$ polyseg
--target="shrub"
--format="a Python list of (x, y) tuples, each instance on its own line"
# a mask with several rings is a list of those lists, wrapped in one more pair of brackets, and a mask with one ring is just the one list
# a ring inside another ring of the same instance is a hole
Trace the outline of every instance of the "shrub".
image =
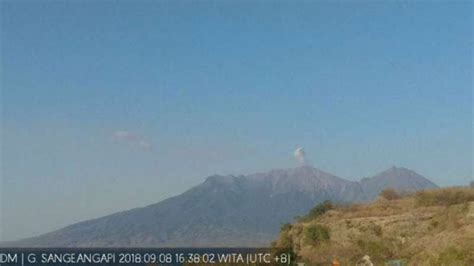
[(379, 225), (372, 224), (370, 227), (370, 228), (376, 236), (381, 237), (383, 232), (382, 231), (382, 227)]
[(288, 251), (292, 251), (293, 249), (293, 240), (291, 236), (287, 233), (283, 233), (279, 240), (278, 244), (276, 246), (281, 250)]
[(421, 206), (445, 205), (447, 206), (457, 204), (465, 203), (470, 201), (474, 201), (474, 189), (470, 188), (445, 188), (447, 189), (435, 190), (421, 191), (415, 194), (416, 203)]
[(305, 231), (305, 238), (307, 243), (313, 245), (318, 245), (330, 239), (330, 233), (329, 228), (323, 225), (317, 224), (312, 224), (307, 227)]
[(435, 220), (434, 220), (430, 222), (430, 226), (433, 228), (437, 228), (439, 226), (439, 222)]
[(312, 208), (308, 214), (308, 215), (305, 216), (304, 219), (313, 219), (322, 215), (328, 211), (334, 208), (334, 206), (331, 201), (327, 200), (319, 204)]
[(282, 225), (280, 229), (281, 232), (287, 232), (291, 230), (292, 226), (290, 223), (286, 223)]
[(389, 188), (382, 190), (379, 195), (383, 198), (389, 200), (393, 200), (400, 199), (401, 197), (401, 196), (396, 190)]
[(278, 240), (272, 243), (272, 253), (276, 256), (278, 256), (282, 254), (290, 254), (292, 258), (296, 258), (296, 254), (294, 250), (294, 245), (292, 237), (290, 233), (290, 232), (293, 227), (292, 225), (287, 223), (282, 225), (280, 231), (280, 235)]
[(352, 221), (350, 220), (345, 220), (345, 221), (347, 228), (352, 228), (353, 226)]

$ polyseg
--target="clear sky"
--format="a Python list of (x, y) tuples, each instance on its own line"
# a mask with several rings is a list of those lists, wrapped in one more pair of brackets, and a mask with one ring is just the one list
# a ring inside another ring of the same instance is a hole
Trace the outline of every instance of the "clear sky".
[(9, 240), (36, 235), (79, 221), (153, 203), (182, 192), (213, 174), (245, 174), (277, 168), (294, 167), (293, 151), (299, 146), (303, 147), (314, 166), (350, 180), (371, 176), (394, 165), (411, 168), (442, 186), (468, 183), (472, 175), (473, 5), (472, 1), (317, 2), (227, 1), (109, 1), (31, 2), (1, 1), (1, 69), (2, 111), (0, 240)]

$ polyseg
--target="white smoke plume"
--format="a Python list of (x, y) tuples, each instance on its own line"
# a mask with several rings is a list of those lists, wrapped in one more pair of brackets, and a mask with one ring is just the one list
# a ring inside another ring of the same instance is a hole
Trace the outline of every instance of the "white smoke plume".
[(302, 166), (306, 165), (306, 160), (305, 156), (306, 154), (303, 148), (301, 147), (299, 147), (295, 150), (294, 155), (294, 156), (299, 166)]

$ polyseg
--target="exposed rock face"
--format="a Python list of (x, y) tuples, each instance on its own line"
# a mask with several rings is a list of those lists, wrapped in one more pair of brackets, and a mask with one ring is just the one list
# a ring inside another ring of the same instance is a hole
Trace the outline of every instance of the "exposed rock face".
[(155, 204), (118, 213), (96, 219), (78, 223), (44, 235), (7, 244), (9, 246), (97, 247), (132, 246), (152, 247), (175, 246), (187, 247), (198, 246), (267, 246), (277, 235), (281, 224), (292, 221), (295, 216), (304, 214), (317, 203), (327, 200), (338, 202), (364, 201), (374, 199), (382, 189), (389, 187), (404, 190), (415, 190), (436, 187), (433, 183), (412, 171), (402, 168), (392, 168), (373, 177), (359, 182), (348, 181), (312, 167), (305, 166), (291, 169), (276, 170), (244, 176), (210, 176), (202, 183), (178, 196), (170, 198)]

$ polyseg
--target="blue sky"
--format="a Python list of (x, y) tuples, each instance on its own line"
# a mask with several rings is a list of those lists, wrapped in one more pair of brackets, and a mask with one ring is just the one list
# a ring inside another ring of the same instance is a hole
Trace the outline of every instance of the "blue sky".
[(314, 166), (351, 180), (373, 175), (393, 165), (411, 168), (442, 186), (464, 184), (472, 180), (472, 87), (473, 7), (471, 1), (440, 2), (317, 2), (180, 1), (114, 2), (25, 2), (1, 1), (1, 30), (2, 146), (0, 239), (9, 240), (36, 235), (82, 220), (152, 203), (182, 192), (213, 174), (241, 174), (296, 166), (292, 154), (296, 147), (302, 146)]

